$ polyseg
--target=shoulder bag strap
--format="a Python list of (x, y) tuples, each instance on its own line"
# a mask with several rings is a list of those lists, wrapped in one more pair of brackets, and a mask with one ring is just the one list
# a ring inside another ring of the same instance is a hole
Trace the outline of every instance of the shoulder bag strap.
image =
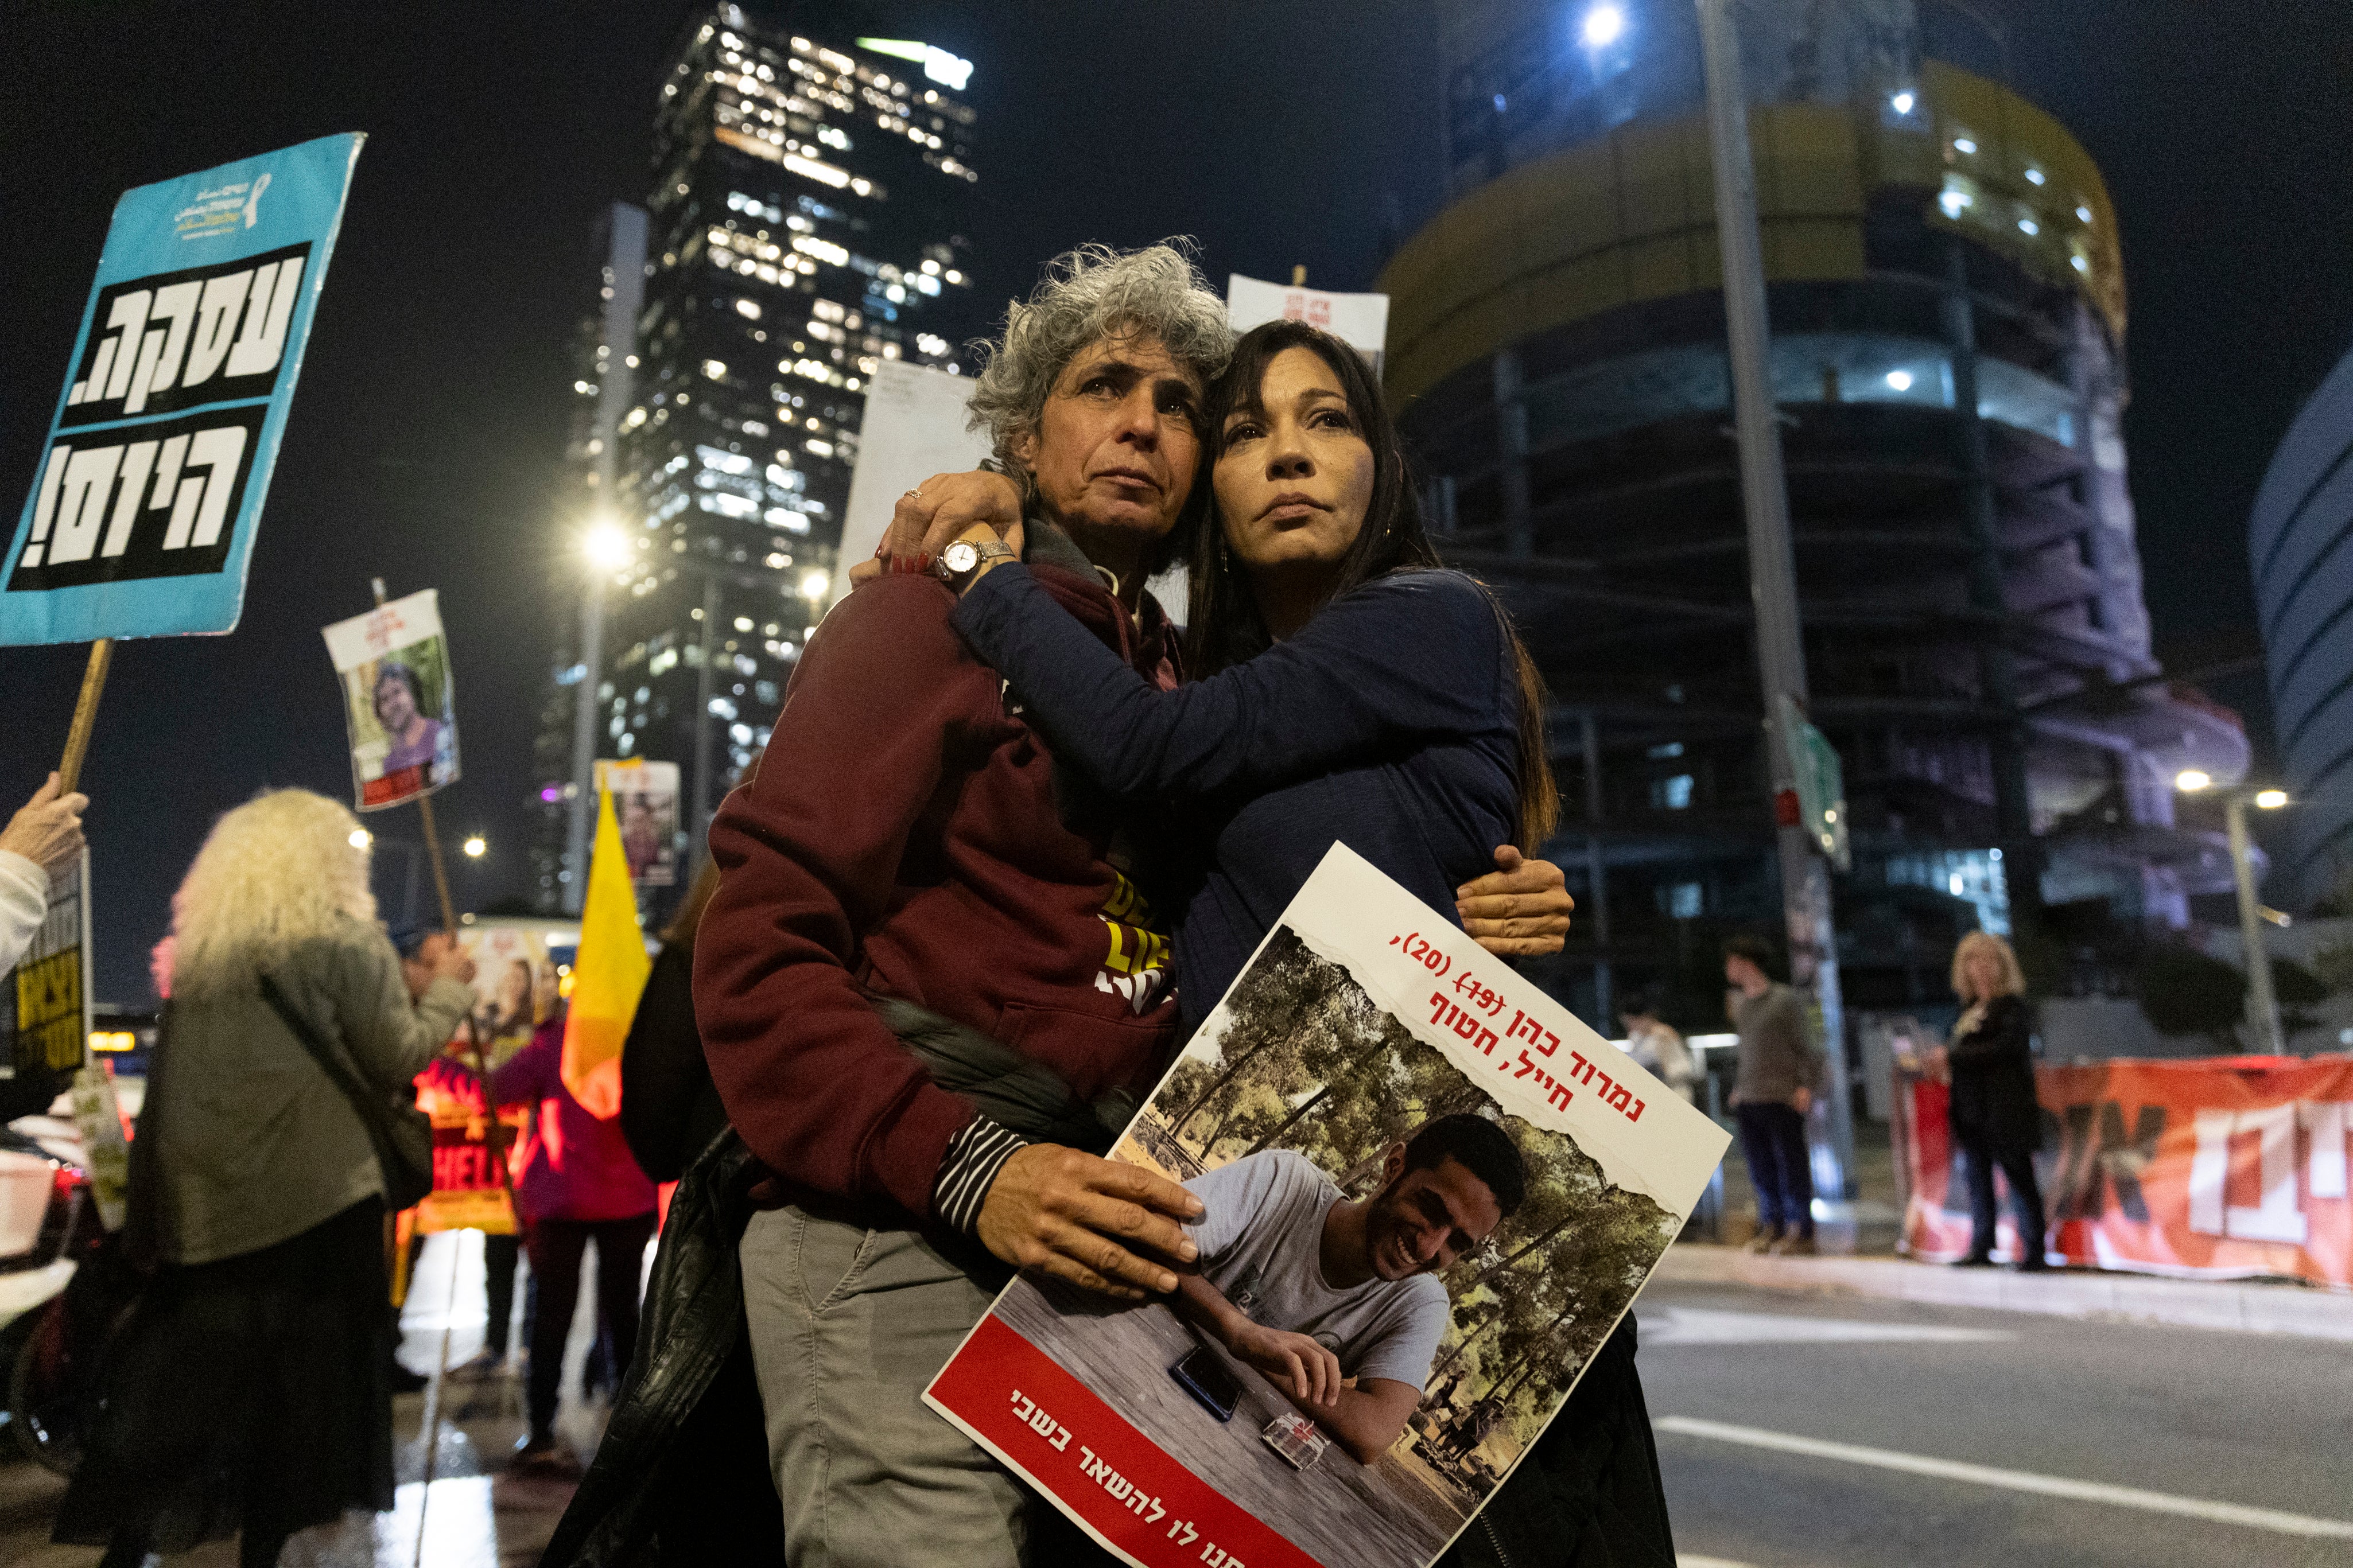
[(390, 1146), (390, 1132), (384, 1121), (388, 1103), (382, 1095), (372, 1095), (338, 1046), (322, 1037), (310, 1020), (292, 1005), (270, 975), (263, 973), (257, 977), (263, 998), (348, 1101), (365, 1130), (389, 1194), (396, 1190), (396, 1179), (405, 1165)]

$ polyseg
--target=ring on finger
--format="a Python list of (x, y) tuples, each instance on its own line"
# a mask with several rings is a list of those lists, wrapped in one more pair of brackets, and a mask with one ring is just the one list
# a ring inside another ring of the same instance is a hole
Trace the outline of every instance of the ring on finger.
[(904, 493), (904, 498), (920, 499), (922, 493), (920, 486), (907, 489)]

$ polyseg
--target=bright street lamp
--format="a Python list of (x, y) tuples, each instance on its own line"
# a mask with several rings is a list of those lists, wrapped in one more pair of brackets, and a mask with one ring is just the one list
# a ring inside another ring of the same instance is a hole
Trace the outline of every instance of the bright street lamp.
[(617, 525), (607, 522), (594, 526), (582, 538), (582, 548), (591, 563), (603, 570), (617, 571), (630, 563), (633, 553), (629, 539)]
[(479, 858), (486, 853), (487, 847), (486, 840), (479, 834), (468, 837), (461, 846), (463, 853), (470, 858)]
[(2258, 792), (2253, 797), (2253, 804), (2261, 809), (2271, 810), (2280, 809), (2290, 804), (2286, 792), (2276, 789), (2267, 789)]
[(1896, 92), (1890, 100), (1890, 106), (1898, 116), (1907, 116), (1912, 112), (1916, 101), (1915, 94), (1908, 90)]
[(2176, 788), (2188, 794), (2205, 790), (2214, 783), (2210, 774), (2201, 770), (2187, 769), (2178, 773), (2175, 781)]
[(1620, 39), (1626, 28), (1626, 16), (1620, 5), (1604, 1), (1587, 12), (1581, 24), (1580, 36), (1585, 47), (1592, 50), (1606, 47)]
[(824, 573), (813, 571), (804, 575), (799, 585), (800, 594), (813, 603), (822, 598), (830, 585), (828, 577)]

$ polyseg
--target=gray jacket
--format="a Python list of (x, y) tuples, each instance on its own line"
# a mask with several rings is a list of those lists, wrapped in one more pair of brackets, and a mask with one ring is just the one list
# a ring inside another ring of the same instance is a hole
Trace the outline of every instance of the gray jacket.
[(1756, 998), (1743, 997), (1735, 1005), (1734, 1021), (1738, 1033), (1736, 1076), (1733, 1093), (1735, 1104), (1790, 1103), (1799, 1089), (1819, 1089), (1824, 1061), (1798, 994), (1788, 985), (1776, 982)]
[[(156, 1136), (161, 1250), (165, 1260), (189, 1266), (248, 1253), (284, 1241), (385, 1189), (365, 1124), (248, 978), (243, 984), (174, 1003), (140, 1124)], [(474, 999), (468, 985), (440, 979), (412, 1006), (395, 950), (381, 931), (353, 919), (331, 936), (306, 941), (271, 971), (285, 997), (329, 1040), (339, 1040), (364, 1079), (391, 1092), (406, 1086), (446, 1045)]]

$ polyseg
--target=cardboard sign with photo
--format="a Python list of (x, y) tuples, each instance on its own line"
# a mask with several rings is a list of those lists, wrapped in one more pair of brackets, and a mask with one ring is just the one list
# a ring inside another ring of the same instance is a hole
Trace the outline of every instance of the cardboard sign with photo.
[[(458, 944), (475, 963), (475, 1005), (438, 1058), (416, 1079), (417, 1103), (433, 1122), (435, 1191), (420, 1207), (419, 1229), (481, 1228), (504, 1233), (496, 1216), (504, 1206), (481, 1202), (504, 1185), (492, 1160), (485, 1099), (471, 1074), (479, 1050), (481, 1065), (493, 1072), (531, 1042), (535, 1029), (561, 1007), (558, 954), (567, 955), (577, 941), (577, 926), (557, 921), (495, 918), (465, 924), (457, 934)], [(519, 1105), (501, 1111), (501, 1150), (512, 1152), (522, 1137), (531, 1110)]]
[(678, 881), (680, 769), (676, 763), (637, 759), (598, 761), (596, 765), (596, 784), (610, 793), (632, 883), (639, 887), (670, 887)]
[(1128, 1563), (1427, 1568), (1470, 1521), (1551, 1420), (1699, 1200), (1729, 1136), (1541, 992), (1344, 846), (1335, 847), (1122, 1137), (1112, 1155), (1185, 1184), (1207, 1207), (1191, 1232), (1202, 1257), (1174, 1297), (1131, 1306), (1024, 1278), (1008, 1288), (925, 1397)]
[(322, 631), (343, 689), (357, 808), (369, 812), (405, 802), (455, 782), (459, 775), (453, 677), (435, 591), (426, 590), (377, 606), (367, 614), (331, 625)]

